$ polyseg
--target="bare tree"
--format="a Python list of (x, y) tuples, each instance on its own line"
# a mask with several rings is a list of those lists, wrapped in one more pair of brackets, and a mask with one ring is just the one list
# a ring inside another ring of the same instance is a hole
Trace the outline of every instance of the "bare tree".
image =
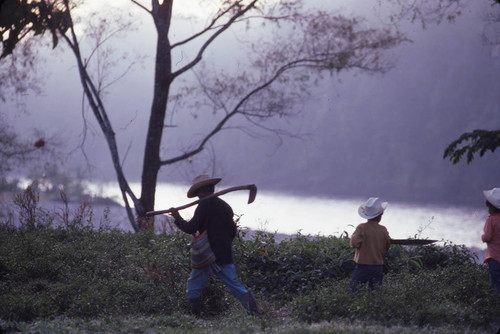
[[(339, 72), (349, 70), (368, 72), (383, 72), (391, 68), (382, 52), (398, 45), (407, 39), (398, 31), (395, 21), (382, 28), (373, 28), (363, 19), (346, 17), (338, 13), (309, 8), (302, 0), (219, 0), (217, 11), (198, 32), (187, 38), (176, 40), (170, 36), (171, 26), (176, 23), (174, 11), (174, 0), (152, 0), (149, 6), (138, 0), (130, 0), (150, 16), (156, 29), (156, 44), (153, 99), (149, 115), (142, 171), (140, 196), (134, 194), (123, 171), (115, 135), (99, 84), (89, 72), (88, 57), (83, 53), (75, 27), (73, 13), (73, 4), (68, 0), (54, 1), (59, 12), (64, 14), (57, 24), (52, 25), (74, 53), (86, 99), (106, 139), (131, 224), (136, 231), (153, 228), (153, 221), (145, 216), (146, 212), (154, 209), (155, 193), (159, 170), (163, 167), (190, 159), (204, 150), (211, 139), (225, 129), (237, 126), (241, 121), (264, 130), (277, 131), (264, 125), (266, 120), (291, 116), (297, 111), (292, 106), (307, 95), (309, 87), (324, 74), (335, 75)], [(189, 145), (168, 156), (162, 148), (165, 133), (176, 129), (173, 101), (189, 98), (184, 108), (195, 107), (197, 113), (210, 113), (217, 116), (217, 121), (209, 122), (202, 135)], [(240, 62), (238, 71), (216, 72), (211, 73), (203, 61), (209, 49), (216, 47), (216, 42), (230, 31), (248, 44), (248, 52), (251, 56)], [(172, 61), (174, 52), (193, 47), (197, 49), (192, 57), (178, 64)], [(174, 91), (173, 84), (193, 75), (197, 82), (194, 86), (188, 85)], [(263, 25), (266, 29), (266, 34), (255, 38), (252, 43), (252, 36)], [(420, 0), (412, 3), (413, 8), (430, 3), (430, 0)], [(451, 11), (450, 7), (442, 8), (437, 5), (436, 13)], [(458, 0), (447, 0), (446, 3), (455, 4)], [(397, 4), (406, 3), (398, 0), (392, 0)], [(138, 217), (136, 221), (133, 211), (134, 207)], [(400, 13), (398, 17), (404, 17), (406, 13)]]

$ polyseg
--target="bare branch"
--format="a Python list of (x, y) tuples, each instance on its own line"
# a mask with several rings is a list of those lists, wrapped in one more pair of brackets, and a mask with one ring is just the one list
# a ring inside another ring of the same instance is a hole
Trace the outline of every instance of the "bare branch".
[(141, 4), (137, 1), (135, 0), (131, 0), (133, 4), (134, 3), (135, 4), (147, 12), (147, 13), (152, 14), (152, 11), (147, 8)]
[(389, 0), (385, 1), (379, 0), (379, 7), (382, 11), (385, 5), (391, 5), (400, 10), (397, 12), (393, 12), (389, 17), (391, 24), (396, 24), (404, 20), (409, 20), (412, 22), (420, 22), (423, 28), (430, 24), (439, 24), (445, 20), (449, 21), (453, 21), (461, 14), (464, 7), (462, 0), (442, 0), (437, 2), (434, 0), (414, 0), (410, 1), (402, 0)]
[(222, 26), (215, 26), (215, 25), (220, 18), (221, 18), (229, 12), (238, 4), (234, 3), (233, 5), (229, 7), (225, 10), (220, 12), (217, 16), (214, 17), (209, 25), (205, 28), (199, 32), (182, 41), (172, 44), (171, 48), (174, 49), (174, 48), (187, 43), (203, 35), (207, 32), (213, 29), (221, 27)]
[(287, 64), (283, 66), (267, 81), (252, 90), (244, 97), (238, 102), (231, 112), (227, 113), (217, 124), (201, 141), (197, 147), (177, 157), (167, 160), (161, 161), (161, 165), (165, 165), (172, 164), (176, 162), (184, 160), (192, 156), (197, 154), (203, 150), (207, 142), (221, 130), (228, 121), (236, 115), (240, 113), (240, 108), (253, 96), (259, 92), (265, 89), (272, 84), (275, 80), (279, 78), (281, 74), (290, 69), (294, 68), (301, 61), (297, 61), (290, 64)]
[[(349, 20), (339, 16), (332, 18), (322, 15), (301, 17), (303, 31), (294, 30), (289, 39), (280, 35), (280, 40), (272, 40), (267, 43), (259, 41), (259, 47), (252, 50), (254, 54), (261, 55), (262, 59), (254, 62), (255, 68), (260, 69), (262, 75), (251, 83), (250, 74), (242, 72), (232, 80), (220, 74), (212, 83), (202, 83), (207, 73), (203, 70), (203, 76), (197, 76), (199, 85), (214, 113), (219, 110), (224, 112), (223, 116), (204, 136), (194, 148), (188, 150), (176, 157), (161, 161), (162, 165), (172, 164), (200, 153), (210, 139), (227, 126), (229, 120), (238, 115), (244, 116), (248, 122), (255, 126), (260, 122), (276, 116), (283, 117), (291, 113), (293, 102), (301, 97), (306, 88), (297, 86), (295, 93), (291, 87), (309, 81), (308, 73), (328, 71), (333, 73), (354, 68), (369, 72), (384, 72), (390, 67), (383, 63), (380, 54), (382, 50), (395, 46), (405, 40), (400, 34), (387, 31), (365, 30), (357, 28), (360, 22), (354, 19)], [(288, 85), (286, 89), (270, 89), (276, 82)], [(285, 73), (295, 73), (297, 78), (291, 79), (285, 77)], [(278, 131), (261, 125), (261, 129), (268, 131)]]
[(192, 68), (198, 63), (200, 62), (205, 51), (208, 47), (215, 39), (232, 25), (237, 19), (239, 17), (243, 16), (247, 12), (254, 7), (255, 3), (259, 0), (254, 0), (244, 8), (237, 12), (234, 16), (230, 18), (226, 24), (225, 24), (219, 29), (209, 38), (207, 40), (201, 47), (196, 57), (191, 62), (172, 74), (172, 79), (180, 75), (188, 70)]
[(100, 92), (95, 86), (89, 75), (82, 59), (78, 40), (75, 33), (70, 10), (68, 0), (63, 0), (67, 7), (68, 19), (70, 22), (70, 29), (71, 37), (67, 36), (64, 31), (60, 31), (61, 35), (73, 51), (78, 65), (81, 81), (85, 95), (96, 118), (105, 136), (111, 155), (117, 176), (124, 203), (126, 204), (126, 210), (134, 230), (138, 231), (139, 229), (135, 221), (128, 199), (129, 195), (133, 201), (136, 209), (140, 210), (140, 202), (134, 194), (129, 185), (123, 173), (121, 166), (114, 133), (112, 126), (107, 116), (106, 110), (100, 97)]

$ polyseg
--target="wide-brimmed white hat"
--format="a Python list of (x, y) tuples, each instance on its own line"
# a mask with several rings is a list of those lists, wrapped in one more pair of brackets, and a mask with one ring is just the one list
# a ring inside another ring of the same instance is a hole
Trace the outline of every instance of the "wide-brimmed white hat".
[(487, 201), (497, 208), (500, 209), (500, 188), (492, 188), (494, 189), (482, 191), (485, 197), (486, 197)]
[(365, 203), (361, 204), (358, 210), (359, 215), (364, 218), (368, 219), (372, 219), (378, 216), (383, 213), (386, 208), (388, 203), (386, 202), (381, 202), (379, 198), (377, 197), (370, 197)]
[(203, 187), (206, 186), (210, 185), (214, 185), (220, 182), (222, 178), (210, 178), (210, 176), (205, 174), (198, 176), (194, 178), (192, 182), (192, 186), (190, 188), (187, 193), (187, 197), (190, 198), (195, 197), (198, 190)]

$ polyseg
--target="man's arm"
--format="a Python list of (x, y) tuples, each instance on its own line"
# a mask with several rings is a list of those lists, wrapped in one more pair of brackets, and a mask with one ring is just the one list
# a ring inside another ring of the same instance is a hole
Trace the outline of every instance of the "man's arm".
[(196, 231), (200, 230), (200, 213), (198, 209), (198, 207), (195, 211), (195, 213), (192, 219), (188, 222), (182, 218), (179, 213), (175, 208), (172, 208), (170, 214), (175, 220), (174, 222), (179, 229), (186, 233), (192, 234), (196, 233)]

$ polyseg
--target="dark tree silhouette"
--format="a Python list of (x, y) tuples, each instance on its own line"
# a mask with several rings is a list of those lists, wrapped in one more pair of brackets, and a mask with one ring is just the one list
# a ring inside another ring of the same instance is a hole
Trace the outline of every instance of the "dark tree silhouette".
[(476, 153), (481, 157), (488, 151), (494, 152), (500, 145), (500, 130), (493, 131), (481, 130), (472, 130), (474, 131), (462, 134), (459, 138), (448, 145), (444, 152), (444, 159), (448, 158), (454, 164), (459, 163), (463, 157), (466, 157), (466, 162), (469, 164), (473, 160)]
[[(454, 164), (458, 164), (465, 155), (467, 164), (472, 162), (476, 153), (481, 157), (488, 151), (494, 152), (500, 145), (500, 130), (478, 130), (480, 129), (464, 133), (456, 140), (455, 140), (447, 146), (444, 152), (443, 158), (448, 159)], [(492, 23), (499, 24), (499, 17), (495, 16)], [(500, 4), (500, 0), (495, 0), (492, 5)]]

